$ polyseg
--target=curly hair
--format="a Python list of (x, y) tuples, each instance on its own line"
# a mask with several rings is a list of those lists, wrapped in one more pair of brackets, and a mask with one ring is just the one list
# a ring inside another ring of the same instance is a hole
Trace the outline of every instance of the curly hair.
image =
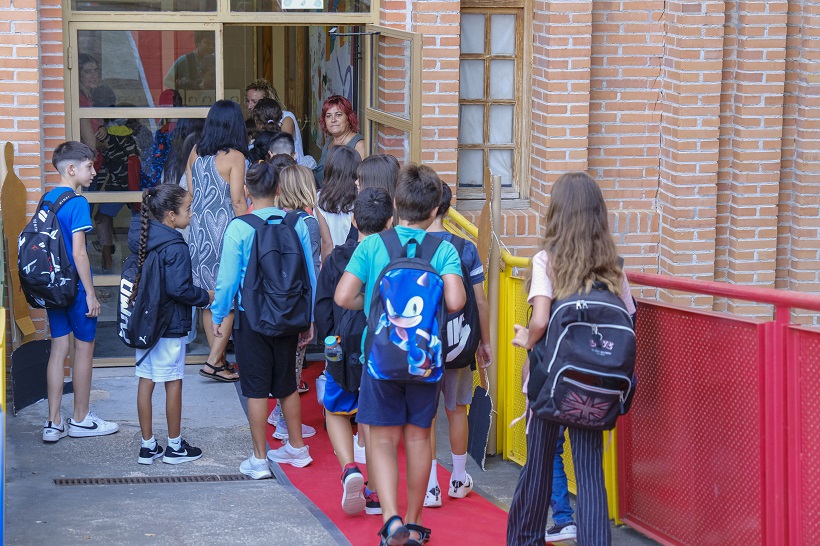
[(253, 90), (262, 91), (264, 94), (264, 98), (270, 98), (274, 99), (281, 104), (281, 101), (277, 92), (277, 91), (273, 85), (265, 79), (256, 79), (248, 84), (245, 89), (245, 95), (248, 91)]
[(319, 121), (321, 129), (326, 135), (329, 135), (325, 121), (325, 117), (329, 109), (335, 106), (347, 116), (351, 131), (355, 133), (359, 131), (359, 123), (358, 118), (349, 100), (341, 95), (334, 95), (326, 99), (322, 107), (322, 112)]

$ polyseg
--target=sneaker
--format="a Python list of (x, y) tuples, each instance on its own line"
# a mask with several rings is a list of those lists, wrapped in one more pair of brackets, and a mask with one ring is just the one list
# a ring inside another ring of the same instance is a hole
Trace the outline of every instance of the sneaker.
[(364, 487), (364, 477), (355, 463), (346, 465), (341, 477), (343, 488), (343, 494), (341, 503), (343, 510), (346, 514), (355, 514), (360, 512), (365, 509), (366, 504), (366, 500), (363, 493)]
[(115, 433), (119, 430), (119, 426), (115, 423), (106, 421), (98, 417), (90, 411), (82, 422), (76, 422), (70, 418), (68, 420), (68, 435), (71, 437), (83, 437), (102, 436)]
[[(288, 440), (289, 436), (287, 426), (283, 418), (275, 424), (276, 429), (273, 435), (274, 438), (285, 441)], [(303, 439), (315, 436), (316, 432), (315, 428), (304, 424), (302, 424), (302, 435)]]
[(301, 468), (310, 464), (313, 460), (309, 453), (309, 447), (306, 445), (298, 449), (291, 446), (287, 441), (284, 446), (274, 450), (269, 450), (267, 454), (268, 461), (283, 464), (289, 464), (296, 467)]
[(202, 450), (192, 446), (182, 439), (180, 449), (175, 449), (169, 444), (165, 452), (163, 459), (163, 463), (174, 464), (178, 464), (193, 461), (202, 457)]
[(43, 428), (42, 436), (43, 442), (56, 442), (62, 438), (66, 437), (68, 433), (65, 423), (61, 423), (59, 427), (55, 425), (52, 421), (47, 421)]
[(297, 392), (300, 394), (304, 394), (310, 390), (308, 385), (303, 379), (299, 384), (297, 388)]
[(451, 480), (448, 492), (448, 496), (454, 498), (464, 498), (473, 490), (473, 481), (470, 475), (466, 473), (466, 477), (464, 481)]
[(364, 491), (366, 501), (365, 508), (365, 513), (368, 515), (381, 515), (382, 511), (378, 494), (376, 491), (367, 492), (366, 487)]
[(271, 426), (276, 426), (281, 419), (281, 413), (278, 403), (274, 408), (269, 415), (267, 420), (268, 424), (273, 425)]
[(441, 491), (439, 486), (436, 484), (433, 488), (429, 489), (426, 494), (423, 506), (429, 508), (441, 507), (442, 505)]
[(353, 442), (354, 454), (354, 460), (356, 463), (366, 465), (366, 451), (364, 446), (359, 446), (358, 441), (358, 433), (353, 438), (354, 444)]
[(558, 525), (554, 525), (546, 531), (546, 542), (548, 543), (572, 540), (576, 540), (577, 534), (577, 526), (572, 522), (560, 526)]
[(162, 456), (163, 456), (163, 448), (156, 441), (153, 448), (145, 447), (141, 447), (139, 452), (138, 463), (141, 464), (148, 465), (152, 464), (154, 460)]
[(263, 459), (256, 459), (253, 455), (241, 463), (239, 468), (240, 472), (256, 480), (271, 478), (272, 476), (267, 460)]

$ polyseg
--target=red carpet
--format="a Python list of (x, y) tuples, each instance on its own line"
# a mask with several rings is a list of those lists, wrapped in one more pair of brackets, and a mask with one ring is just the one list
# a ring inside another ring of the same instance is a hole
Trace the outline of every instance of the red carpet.
[[(282, 464), (282, 469), (294, 486), (307, 496), (340, 530), (353, 545), (373, 546), (378, 544), (377, 532), (382, 526), (381, 516), (369, 516), (364, 513), (352, 516), (345, 514), (341, 507), (341, 469), (323, 425), (322, 411), (317, 401), (315, 391), (315, 380), (321, 370), (321, 363), (313, 363), (304, 370), (303, 378), (310, 386), (311, 390), (302, 396), (302, 415), (304, 423), (316, 428), (317, 435), (306, 440), (314, 461), (310, 466), (302, 469)], [(461, 546), (466, 545), (504, 545), (506, 538), (507, 513), (482, 497), (475, 490), (465, 499), (450, 499), (446, 493), (451, 474), (439, 464), (438, 471), (439, 484), (443, 493), (443, 507), (434, 509), (424, 509), (423, 514), (423, 525), (432, 529), (431, 545)], [(399, 502), (401, 515), (406, 509), (406, 492), (403, 476), (399, 486)], [(269, 443), (274, 448), (281, 445), (280, 441), (272, 438), (274, 428), (269, 426)], [(401, 445), (399, 454), (400, 476), (404, 473), (404, 454)], [(480, 488), (481, 475), (473, 476)]]

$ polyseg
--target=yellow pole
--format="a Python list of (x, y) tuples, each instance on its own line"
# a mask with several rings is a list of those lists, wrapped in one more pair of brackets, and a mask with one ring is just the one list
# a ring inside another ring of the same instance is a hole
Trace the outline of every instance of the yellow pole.
[[(491, 179), (491, 201), (490, 206), (492, 226), (488, 275), (488, 300), (490, 311), (490, 334), (493, 353), (493, 359), (494, 365), (489, 368), (489, 392), (494, 408), (499, 408), (498, 387), (499, 349), (499, 313), (500, 267), (501, 251), (497, 236), (500, 231), (501, 213), (501, 177), (495, 174)], [(492, 420), (487, 448), (487, 455), (495, 455), (497, 451), (497, 418)]]

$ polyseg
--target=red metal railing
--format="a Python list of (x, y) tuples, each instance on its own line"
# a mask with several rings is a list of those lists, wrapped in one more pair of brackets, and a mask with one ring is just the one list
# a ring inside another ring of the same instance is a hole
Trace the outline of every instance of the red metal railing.
[(820, 330), (791, 324), (791, 308), (820, 311), (820, 296), (633, 272), (627, 272), (630, 284), (772, 304), (775, 309), (775, 320), (763, 321), (642, 299), (637, 320), (637, 356), (638, 392), (632, 410), (618, 424), (620, 515), (624, 522), (664, 544), (710, 545), (741, 544), (820, 544), (820, 369)]

